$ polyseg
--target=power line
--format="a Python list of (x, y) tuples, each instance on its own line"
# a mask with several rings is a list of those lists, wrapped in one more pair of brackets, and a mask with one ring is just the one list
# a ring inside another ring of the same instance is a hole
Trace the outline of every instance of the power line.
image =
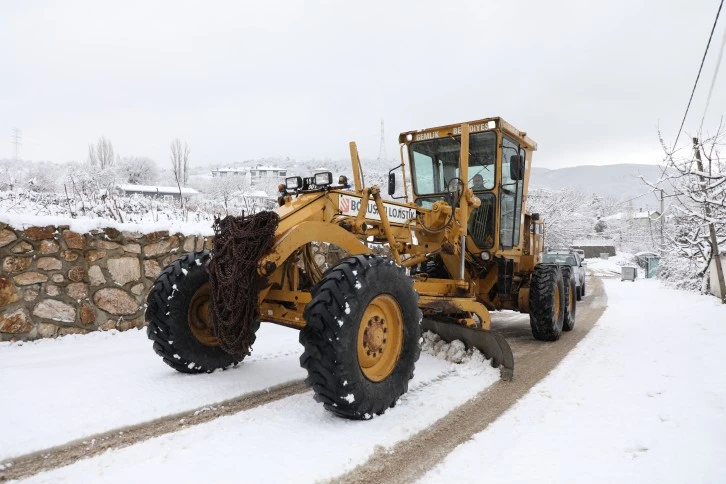
[(642, 197), (648, 195), (649, 193), (653, 193), (654, 190), (650, 190), (646, 192), (632, 198), (618, 202), (614, 205), (617, 205), (624, 204)]
[(721, 0), (707, 44), (697, 75), (689, 100), (687, 107), (685, 112), (675, 141), (673, 145), (673, 150), (676, 146), (684, 125), (695, 92), (710, 45), (719, 17), (723, 4), (724, 0)]
[(726, 44), (726, 29), (724, 29), (724, 34), (722, 40), (722, 42), (714, 71), (713, 77), (710, 85), (706, 102), (701, 122), (699, 129), (699, 133), (701, 132), (710, 103), (712, 95), (714, 89), (723, 55)]

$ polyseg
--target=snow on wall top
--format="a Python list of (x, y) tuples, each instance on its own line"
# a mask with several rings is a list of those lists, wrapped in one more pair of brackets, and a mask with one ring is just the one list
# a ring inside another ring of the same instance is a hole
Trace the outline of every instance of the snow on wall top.
[(87, 233), (95, 229), (101, 229), (109, 227), (122, 231), (135, 232), (146, 234), (158, 231), (168, 231), (172, 233), (181, 233), (185, 235), (195, 235), (210, 236), (214, 235), (211, 222), (207, 221), (199, 222), (186, 222), (178, 220), (170, 220), (153, 222), (133, 223), (120, 223), (112, 220), (100, 218), (74, 218), (58, 216), (43, 216), (11, 214), (0, 212), (0, 221), (7, 224), (16, 229), (25, 229), (35, 226), (69, 226), (71, 230), (80, 233)]

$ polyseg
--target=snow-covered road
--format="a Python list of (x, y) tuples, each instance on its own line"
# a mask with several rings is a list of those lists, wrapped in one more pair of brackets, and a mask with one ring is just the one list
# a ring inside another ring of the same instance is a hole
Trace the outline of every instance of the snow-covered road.
[[(554, 370), (489, 427), (456, 449), (421, 479), (425, 482), (480, 481), (484, 475), (491, 482), (726, 482), (726, 474), (719, 462), (726, 453), (726, 377), (722, 369), (726, 359), (720, 345), (726, 334), (726, 310), (713, 298), (666, 289), (656, 281), (625, 282), (604, 280), (609, 306), (593, 330)], [(445, 416), (497, 381), (499, 373), (480, 360), (456, 365), (423, 352), (407, 395), (384, 415), (367, 422), (345, 421), (325, 412), (308, 391), (142, 441), (30, 477), (27, 482), (238, 482), (242, 481), (305, 482), (334, 478), (363, 464), (369, 465), (375, 452), (389, 452), (398, 444), (430, 429)], [(143, 332), (75, 336), (21, 345), (1, 345), (0, 403), (6, 415), (0, 445), (2, 456), (17, 455), (59, 444), (95, 433), (187, 410), (304, 377), (297, 360), (300, 351), (296, 331), (265, 324), (252, 357), (234, 370), (205, 375), (181, 375), (166, 367), (151, 350)], [(532, 342), (533, 354), (550, 354), (546, 346)]]
[(592, 331), (551, 374), (537, 385), (508, 412), (469, 442), (461, 446), (423, 478), (423, 482), (480, 482), (483, 475), (488, 482), (505, 483), (610, 483), (614, 482), (663, 483), (726, 483), (726, 370), (726, 353), (723, 348), (726, 337), (726, 309), (716, 298), (667, 289), (655, 280), (620, 281), (620, 279), (604, 280), (609, 308)]
[(67, 336), (53, 340), (41, 340), (22, 344), (0, 343), (0, 406), (4, 420), (0, 437), (0, 460), (59, 445), (94, 434), (219, 402), (234, 397), (306, 377), (297, 360), (301, 351), (297, 331), (266, 323), (261, 326), (253, 354), (236, 368), (203, 375), (185, 375), (172, 370), (154, 353), (144, 330), (132, 330), (122, 333), (116, 331)]
[[(1, 437), (2, 459), (44, 449), (97, 433), (214, 403), (306, 376), (297, 361), (302, 349), (297, 341), (298, 331), (264, 324), (258, 335), (253, 356), (234, 369), (207, 375), (183, 375), (169, 368), (153, 352), (144, 332), (104, 333), (0, 346), (0, 363), (6, 369), (0, 377), (0, 387), (8, 389), (1, 404), (10, 416)], [(245, 473), (285, 480), (293, 475), (307, 481), (341, 473), (366, 460), (378, 447), (387, 447), (422, 430), (499, 379), (499, 372), (479, 355), (465, 364), (455, 364), (423, 352), (408, 391), (395, 408), (369, 422), (352, 422), (335, 417), (312, 399), (312, 392), (291, 396), (259, 407), (119, 449), (35, 477), (42, 482), (112, 482), (147, 481), (171, 460), (182, 459), (174, 466), (177, 482), (236, 481), (240, 456), (245, 456)], [(210, 478), (209, 467), (200, 464), (197, 457), (212, 452), (217, 474)], [(313, 459), (304, 451), (312, 446), (325, 459)], [(285, 456), (286, 466), (279, 465), (281, 455)]]

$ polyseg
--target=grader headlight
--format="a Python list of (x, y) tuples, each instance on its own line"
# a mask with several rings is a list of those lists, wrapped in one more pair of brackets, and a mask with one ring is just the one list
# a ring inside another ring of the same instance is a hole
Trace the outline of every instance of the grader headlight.
[(298, 190), (302, 185), (302, 178), (298, 176), (294, 176), (296, 177), (289, 177), (285, 179), (285, 186), (287, 190), (292, 190), (290, 191)]
[(320, 187), (325, 186), (332, 184), (332, 172), (320, 172), (315, 174), (314, 183), (316, 187)]

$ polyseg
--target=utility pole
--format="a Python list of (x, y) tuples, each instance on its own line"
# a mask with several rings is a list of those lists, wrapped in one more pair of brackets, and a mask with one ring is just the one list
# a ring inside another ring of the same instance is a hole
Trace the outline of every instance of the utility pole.
[(14, 128), (11, 142), (14, 146), (14, 161), (18, 162), (19, 158), (19, 147), (22, 146), (22, 132), (19, 128)]
[[(724, 276), (715, 229), (713, 222), (709, 222), (708, 227), (709, 225), (710, 240), (712, 248), (712, 258), (714, 261), (717, 273), (717, 281), (719, 285), (720, 296), (722, 304), (726, 304), (726, 284), (724, 280)], [(700, 153), (700, 149), (698, 143), (698, 138), (693, 138), (693, 146), (695, 154), (695, 159), (699, 173), (703, 173), (703, 165)], [(704, 209), (707, 219), (710, 219), (711, 211), (708, 203), (704, 203)], [(702, 175), (698, 175), (702, 184), (706, 183), (705, 179)]]
[(664, 247), (664, 194), (663, 189), (660, 189), (660, 237), (661, 251)]

